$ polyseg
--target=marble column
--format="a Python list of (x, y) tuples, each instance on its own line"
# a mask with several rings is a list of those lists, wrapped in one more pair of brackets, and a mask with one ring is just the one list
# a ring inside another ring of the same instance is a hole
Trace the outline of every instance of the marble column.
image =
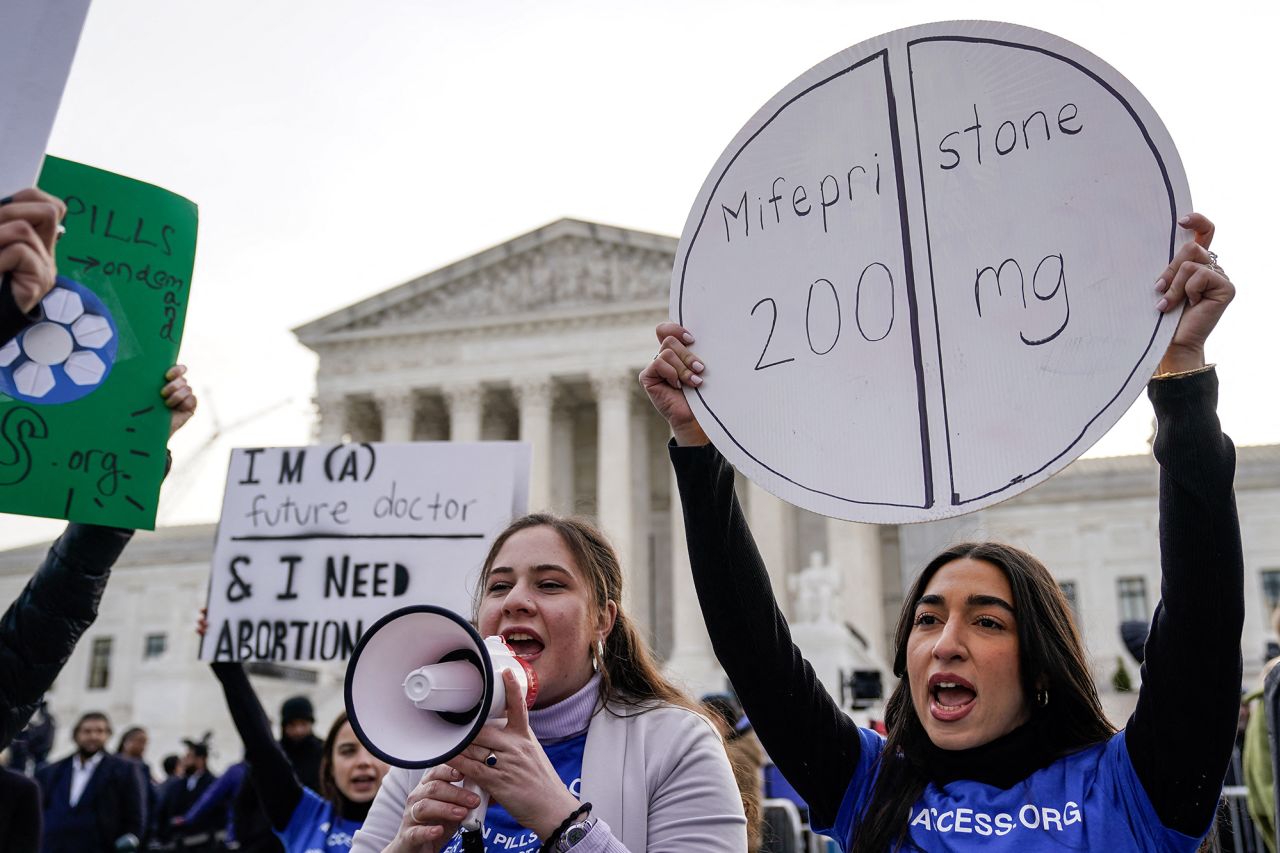
[(317, 443), (325, 445), (331, 445), (341, 443), (347, 431), (348, 404), (344, 395), (335, 394), (331, 395), (318, 395), (315, 399), (318, 417), (316, 433)]
[[(625, 602), (628, 612), (652, 635), (653, 617), (651, 604), (655, 560), (652, 533), (651, 445), (653, 441), (653, 409), (647, 404), (634, 406), (631, 415), (631, 476), (630, 480), (632, 516), (632, 564), (627, 568)], [(638, 397), (635, 383), (631, 392), (634, 403)]]
[(552, 409), (552, 428), (550, 459), (551, 470), (549, 487), (552, 507), (558, 514), (573, 514), (577, 511), (576, 496), (576, 481), (574, 465), (575, 441), (575, 419), (572, 412), (562, 407)]
[(375, 396), (382, 422), (382, 442), (409, 442), (413, 440), (414, 415), (415, 403), (412, 391), (404, 389), (396, 389), (378, 392)]
[(826, 519), (827, 561), (840, 574), (842, 618), (853, 626), (868, 642), (871, 655), (878, 660), (887, 661), (886, 628), (880, 534), (878, 526), (830, 518)]
[(679, 500), (679, 492), (673, 469), (670, 477), (672, 500), (670, 519), (671, 552), (672, 616), (673, 639), (672, 652), (665, 669), (668, 675), (682, 684), (694, 696), (725, 689), (725, 678), (716, 661), (697, 597), (691, 570), (683, 516)]
[(532, 452), (531, 463), (529, 510), (535, 512), (552, 509), (552, 415), (554, 403), (554, 383), (550, 376), (540, 376), (520, 380), (512, 387), (518, 404), (519, 422), (519, 440), (530, 443)]
[(450, 426), (449, 440), (454, 441), (480, 441), (484, 392), (482, 387), (478, 384), (450, 386), (442, 390), (449, 410)]
[(746, 514), (760, 553), (768, 572), (775, 597), (784, 616), (791, 617), (792, 611), (787, 579), (792, 572), (794, 531), (793, 507), (752, 482), (748, 481)]
[(619, 372), (591, 376), (591, 384), (597, 401), (598, 421), (597, 475), (597, 519), (619, 555), (624, 571), (635, 565), (632, 483), (631, 395), (634, 378), (628, 373)]

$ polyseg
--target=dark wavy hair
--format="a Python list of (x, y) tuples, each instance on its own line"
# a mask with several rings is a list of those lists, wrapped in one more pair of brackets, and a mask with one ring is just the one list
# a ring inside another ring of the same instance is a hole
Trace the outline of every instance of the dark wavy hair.
[(139, 733), (146, 734), (146, 730), (142, 727), (138, 726), (131, 726), (122, 733), (119, 739), (116, 751), (117, 754), (122, 754), (126, 744), (135, 734)]
[(340, 814), (344, 814), (349, 801), (341, 792), (337, 786), (333, 772), (333, 755), (336, 744), (337, 735), (348, 720), (347, 712), (343, 710), (337, 716), (331, 726), (323, 743), (321, 762), (319, 768), (319, 779), (320, 795), (331, 802), (338, 809)]
[[(907, 642), (913, 626), (916, 606), (934, 575), (949, 563), (964, 558), (985, 561), (1000, 569), (1009, 581), (1015, 608), (1022, 695), (1048, 739), (1048, 754), (1059, 757), (1108, 739), (1116, 731), (1105, 716), (1090, 672), (1081, 639), (1065, 597), (1047, 569), (1032, 555), (1009, 545), (988, 542), (958, 544), (937, 555), (920, 574), (905, 598), (895, 634), (894, 673), (900, 680), (886, 704), (887, 741), (879, 759), (878, 775), (865, 815), (855, 831), (851, 853), (881, 853), (902, 848), (907, 840), (909, 810), (922, 794), (929, 780), (923, 771), (904, 757), (926, 753), (931, 745), (912, 700), (906, 665)], [(1038, 689), (1048, 688), (1049, 701), (1043, 707), (1030, 700)]]
[[(512, 535), (523, 530), (545, 526), (555, 531), (573, 556), (592, 594), (592, 603), (596, 613), (603, 612), (611, 600), (617, 609), (614, 626), (604, 641), (603, 661), (596, 660), (602, 677), (600, 687), (601, 699), (611, 705), (627, 706), (632, 711), (650, 710), (658, 704), (668, 704), (683, 707), (701, 714), (700, 706), (661, 674), (652, 654), (635, 624), (622, 607), (623, 574), (617, 554), (601, 530), (587, 520), (544, 513), (534, 513), (515, 519), (495, 539), (484, 561), (475, 596), (475, 610), (477, 614), (495, 560), (502, 547)], [(593, 648), (582, 650), (596, 659), (598, 652)]]

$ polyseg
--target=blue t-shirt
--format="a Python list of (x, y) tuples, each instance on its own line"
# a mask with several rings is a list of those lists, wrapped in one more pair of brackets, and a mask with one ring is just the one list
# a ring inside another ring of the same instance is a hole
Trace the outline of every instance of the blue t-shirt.
[[(496, 802), (491, 802), (486, 814), (482, 831), (486, 853), (531, 853), (538, 850), (541, 842), (535, 833), (517, 824), (504, 808)], [(574, 797), (580, 798), (582, 760), (587, 736), (585, 732), (580, 735), (555, 743), (543, 745), (544, 750), (560, 778)], [(442, 853), (461, 853), (461, 834), (451, 841)]]
[[(917, 849), (927, 851), (1053, 851), (1076, 850), (1105, 851), (1195, 851), (1201, 840), (1163, 827), (1132, 765), (1121, 732), (1105, 741), (1052, 763), (1007, 790), (963, 779), (940, 788), (930, 783), (909, 814), (909, 840)], [(873, 772), (886, 740), (872, 731), (860, 728), (861, 756), (836, 817), (835, 827), (818, 829), (849, 849), (855, 827), (868, 805), (874, 784)]]
[(350, 850), (354, 834), (361, 828), (362, 822), (344, 818), (336, 814), (333, 804), (308, 788), (304, 788), (302, 796), (285, 830), (276, 832), (287, 853), (333, 853)]

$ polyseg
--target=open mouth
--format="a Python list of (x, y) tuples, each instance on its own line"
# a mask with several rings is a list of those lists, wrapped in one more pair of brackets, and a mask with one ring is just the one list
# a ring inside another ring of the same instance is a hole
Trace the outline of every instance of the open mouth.
[(932, 716), (939, 721), (950, 722), (962, 719), (972, 710), (977, 694), (971, 683), (954, 675), (943, 673), (932, 676), (929, 681), (929, 688), (931, 699), (929, 710)]
[(378, 783), (378, 777), (373, 774), (362, 774), (351, 777), (350, 782), (350, 786), (355, 789), (362, 790), (372, 787), (376, 787)]
[(539, 657), (546, 645), (537, 634), (527, 629), (518, 628), (505, 630), (502, 634), (503, 639), (515, 655), (527, 662), (531, 662)]

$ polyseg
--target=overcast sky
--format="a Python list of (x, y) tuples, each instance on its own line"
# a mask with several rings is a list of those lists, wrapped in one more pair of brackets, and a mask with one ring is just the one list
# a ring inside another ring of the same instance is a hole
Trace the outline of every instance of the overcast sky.
[[(199, 247), (182, 354), (202, 401), (201, 414), (174, 442), (175, 470), (161, 508), (162, 524), (216, 519), (229, 447), (308, 442), (315, 361), (288, 329), (565, 215), (677, 236), (704, 177), (732, 136), (769, 97), (806, 69), (842, 49), (890, 29), (958, 17), (1003, 20), (1049, 30), (1096, 53), (1130, 79), (1161, 115), (1179, 149), (1196, 206), (1218, 222), (1217, 251), (1241, 293), (1211, 344), (1210, 358), (1221, 363), (1223, 421), (1238, 443), (1280, 442), (1274, 319), (1280, 308), (1274, 265), (1264, 263), (1278, 183), (1273, 125), (1277, 14), (1269, 4), (1162, 2), (710, 2), (455, 2), (451, 0), (94, 0), (49, 147), (51, 153), (157, 184), (194, 200), (200, 207)], [(1143, 400), (1093, 452), (1143, 452), (1151, 413)], [(60, 524), (0, 520), (0, 547), (51, 537)]]

